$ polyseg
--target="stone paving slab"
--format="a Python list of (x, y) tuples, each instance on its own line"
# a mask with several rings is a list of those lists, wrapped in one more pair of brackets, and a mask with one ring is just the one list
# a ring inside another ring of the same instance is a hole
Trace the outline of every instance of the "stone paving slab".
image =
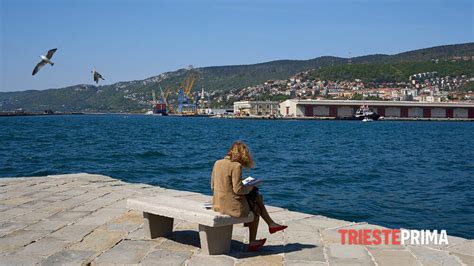
[(173, 235), (151, 239), (145, 239), (142, 213), (126, 209), (126, 198), (150, 196), (159, 194), (205, 201), (209, 201), (211, 197), (199, 193), (162, 188), (145, 184), (131, 184), (102, 175), (80, 173), (39, 177), (11, 178), (0, 178), (0, 265), (158, 265), (364, 265), (474, 265), (474, 241), (448, 235), (449, 245), (444, 246), (382, 245), (377, 246), (341, 245), (338, 229), (385, 229), (380, 226), (363, 223), (357, 223), (291, 211), (278, 207), (268, 206), (268, 210), (275, 221), (289, 225), (287, 230), (274, 234), (268, 233), (268, 226), (260, 219), (258, 238), (267, 238), (267, 244), (257, 252), (247, 252), (248, 229), (242, 225), (234, 225), (232, 236), (231, 252), (225, 255), (211, 256), (201, 254), (199, 236), (196, 224), (175, 219)]
[(45, 219), (36, 223), (28, 225), (25, 229), (28, 230), (39, 230), (55, 232), (56, 231), (63, 227), (73, 222), (66, 220), (56, 220), (58, 221), (53, 220), (49, 220)]
[(48, 217), (48, 220), (51, 221), (66, 221), (70, 222), (75, 221), (83, 217), (91, 214), (91, 212), (87, 211), (74, 211), (64, 210), (66, 211), (59, 212), (53, 215)]
[(284, 255), (285, 261), (296, 261), (319, 262), (327, 262), (324, 254), (324, 246), (320, 245), (320, 246), (308, 244), (294, 243), (289, 243), (284, 246), (285, 257)]
[(82, 241), (71, 246), (70, 248), (74, 250), (81, 250), (94, 251), (99, 254), (110, 249), (123, 239), (125, 233), (115, 231), (103, 230), (96, 230), (91, 233), (85, 236)]
[(467, 265), (474, 265), (474, 240), (470, 240), (468, 241), (464, 241), (458, 244), (447, 247), (446, 250), (450, 252), (450, 254), (451, 254), (457, 257), (463, 263)]
[[(129, 234), (142, 226), (143, 222), (143, 214), (135, 211), (129, 211), (122, 214), (114, 219), (103, 225), (98, 228), (102, 230), (117, 231), (123, 232)], [(144, 239), (143, 233), (138, 239)]]
[(79, 220), (76, 224), (79, 225), (96, 225), (98, 226), (110, 221), (125, 211), (125, 210), (116, 209), (112, 208), (102, 208), (92, 213), (88, 216), (84, 218)]
[(52, 237), (45, 237), (22, 248), (14, 252), (13, 255), (22, 256), (32, 256), (47, 257), (56, 253), (60, 251), (66, 247), (70, 242), (62, 240), (57, 239)]
[(92, 265), (99, 265), (107, 263), (116, 264), (139, 264), (141, 260), (145, 257), (156, 244), (152, 242), (143, 240), (123, 240), (105, 253), (101, 255), (92, 262)]
[(28, 223), (21, 222), (17, 222), (5, 221), (4, 222), (0, 222), (0, 236), (2, 236), (26, 227), (28, 226)]
[(235, 260), (226, 256), (220, 255), (216, 256), (196, 255), (189, 260), (188, 260), (186, 265), (191, 266), (206, 266), (213, 265), (228, 266), (232, 266), (235, 264)]
[(22, 230), (15, 231), (0, 238), (0, 254), (8, 254), (25, 246), (34, 242), (35, 241), (40, 239), (50, 233), (50, 231), (44, 231), (26, 230), (20, 229)]
[(192, 252), (186, 251), (167, 250), (163, 249), (154, 249), (146, 255), (141, 261), (140, 264), (145, 266), (152, 265), (157, 265), (158, 263), (162, 265), (183, 265), (185, 261), (189, 259), (193, 254)]
[(44, 260), (44, 258), (37, 256), (30, 255), (28, 256), (8, 255), (4, 256), (2, 256), (0, 260), (0, 266), (24, 265), (36, 265), (42, 263), (40, 262)]
[(415, 258), (412, 253), (407, 250), (388, 250), (374, 249), (370, 249), (370, 253), (371, 253), (377, 265), (386, 266), (396, 266), (401, 265), (412, 266), (416, 266), (420, 265), (420, 261)]
[(288, 266), (327, 266), (328, 264), (329, 263), (323, 262), (316, 262), (298, 261), (285, 261), (283, 265)]
[[(330, 265), (347, 264), (374, 265), (375, 265), (371, 258), (368, 251), (364, 246), (355, 245), (330, 244), (327, 252)], [(404, 265), (403, 263), (398, 265)]]
[(33, 211), (33, 209), (29, 208), (10, 208), (6, 210), (1, 212), (0, 221), (8, 221), (15, 217), (28, 213), (29, 213)]
[(41, 265), (86, 265), (90, 263), (93, 259), (96, 253), (92, 251), (76, 250), (67, 249), (62, 251), (58, 252), (42, 261)]
[(61, 228), (58, 230), (50, 234), (52, 237), (63, 240), (67, 240), (72, 242), (76, 242), (82, 240), (84, 236), (85, 236), (91, 233), (98, 226), (88, 225), (80, 225), (72, 224)]
[(435, 266), (448, 265), (457, 266), (462, 264), (460, 259), (452, 255), (448, 252), (430, 248), (426, 247), (411, 246), (408, 248), (411, 252), (417, 259), (419, 261), (424, 265), (431, 265)]
[(283, 257), (281, 256), (274, 255), (271, 255), (267, 256), (256, 256), (243, 259), (239, 259), (235, 264), (235, 265), (242, 266), (251, 266), (272, 265), (282, 265), (283, 261)]

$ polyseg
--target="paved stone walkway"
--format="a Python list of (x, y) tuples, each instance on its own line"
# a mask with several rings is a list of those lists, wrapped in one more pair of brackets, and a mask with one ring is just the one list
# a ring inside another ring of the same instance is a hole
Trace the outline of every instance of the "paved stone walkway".
[(337, 229), (383, 228), (365, 223), (356, 223), (290, 211), (275, 207), (268, 207), (275, 220), (290, 226), (283, 233), (269, 234), (267, 226), (262, 222), (258, 236), (268, 238), (266, 246), (256, 253), (245, 252), (247, 229), (240, 225), (234, 226), (232, 249), (229, 255), (207, 256), (200, 253), (197, 225), (175, 220), (174, 233), (171, 237), (151, 240), (144, 239), (142, 213), (126, 210), (126, 199), (131, 197), (150, 196), (161, 193), (169, 196), (198, 198), (207, 201), (209, 197), (201, 194), (167, 189), (141, 184), (131, 184), (100, 175), (82, 174), (72, 174), (41, 177), (15, 178), (0, 178), (0, 265), (59, 265), (63, 264), (74, 265), (86, 264), (97, 265), (127, 264), (158, 265), (424, 265), (474, 265), (474, 240), (468, 240), (456, 237), (449, 237), (449, 246), (392, 246), (388, 245), (368, 246), (341, 245)]

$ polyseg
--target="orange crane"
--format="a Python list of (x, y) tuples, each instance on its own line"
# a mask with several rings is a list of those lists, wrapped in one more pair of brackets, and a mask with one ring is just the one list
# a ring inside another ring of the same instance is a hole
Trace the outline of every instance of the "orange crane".
[[(197, 78), (197, 72), (194, 70), (192, 65), (191, 64), (188, 68), (188, 71), (185, 80), (181, 84), (181, 88), (183, 88), (184, 94), (188, 99), (191, 99), (191, 90), (195, 83)], [(183, 85), (184, 83), (184, 87)]]

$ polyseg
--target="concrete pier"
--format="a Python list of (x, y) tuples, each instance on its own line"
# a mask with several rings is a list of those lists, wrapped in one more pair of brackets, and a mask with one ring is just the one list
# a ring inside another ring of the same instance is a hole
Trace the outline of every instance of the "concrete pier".
[(364, 265), (474, 265), (474, 240), (448, 236), (449, 245), (438, 246), (342, 245), (337, 229), (382, 229), (382, 227), (365, 223), (357, 223), (291, 211), (276, 207), (269, 207), (272, 216), (276, 221), (290, 226), (286, 231), (269, 235), (267, 226), (261, 221), (257, 238), (267, 238), (267, 244), (259, 252), (246, 252), (245, 247), (248, 235), (247, 229), (241, 225), (234, 226), (231, 251), (228, 255), (208, 256), (201, 253), (199, 241), (198, 225), (175, 219), (172, 235), (151, 240), (144, 238), (143, 214), (126, 209), (126, 199), (135, 197), (150, 196), (161, 194), (176, 197), (190, 197), (209, 201), (209, 196), (197, 193), (168, 189), (142, 184), (131, 184), (105, 176), (81, 173), (40, 177), (14, 178), (0, 178), (0, 265), (87, 265), (139, 264), (146, 265)]

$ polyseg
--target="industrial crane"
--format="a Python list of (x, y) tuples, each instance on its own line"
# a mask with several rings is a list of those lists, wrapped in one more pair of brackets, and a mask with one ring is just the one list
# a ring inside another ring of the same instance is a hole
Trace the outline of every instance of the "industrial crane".
[[(198, 75), (196, 71), (194, 70), (192, 65), (190, 65), (187, 72), (186, 76), (184, 80), (180, 85), (180, 87), (178, 93), (178, 113), (185, 114), (185, 113), (190, 114), (190, 113), (194, 114), (196, 111), (196, 104), (193, 104), (189, 101), (192, 99), (191, 90), (195, 83), (197, 79)], [(182, 109), (185, 108), (186, 110)]]

